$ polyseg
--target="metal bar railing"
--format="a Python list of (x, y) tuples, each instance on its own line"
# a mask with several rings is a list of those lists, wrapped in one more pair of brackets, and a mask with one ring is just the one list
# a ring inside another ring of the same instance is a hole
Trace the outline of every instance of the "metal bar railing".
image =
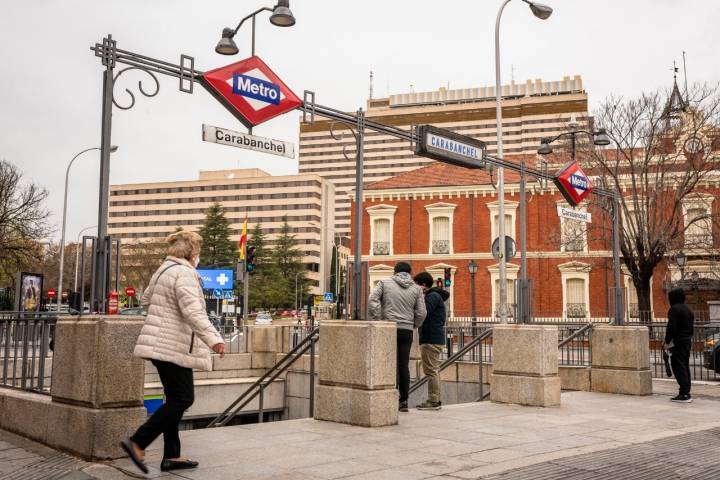
[[(492, 328), (486, 330), (479, 335), (474, 337), (470, 342), (466, 344), (455, 353), (450, 356), (442, 363), (438, 369), (438, 372), (441, 372), (454, 363), (463, 360), (463, 357), (472, 349), (479, 345), (482, 345), (482, 342), (492, 336)], [(426, 375), (412, 384), (409, 389), (409, 393), (412, 393), (427, 383), (429, 379)], [(480, 363), (480, 367), (482, 370), (482, 360)], [(484, 356), (481, 354), (480, 359)], [(482, 388), (482, 382), (481, 384), (481, 390)], [(482, 390), (481, 392), (481, 398), (482, 396)]]
[(51, 349), (51, 344), (57, 319), (55, 314), (50, 315), (37, 313), (13, 312), (0, 312), (0, 387), (20, 389), (49, 395), (49, 389), (45, 377), (50, 373), (47, 367), (48, 359), (52, 360)]
[(559, 365), (586, 366), (591, 366), (591, 336), (594, 323), (590, 322), (575, 330), (572, 327), (559, 329), (559, 335), (560, 339), (558, 344), (559, 358)]
[[(220, 414), (208, 424), (206, 428), (212, 428), (224, 426), (229, 422), (247, 405), (259, 395), (259, 422), (263, 422), (263, 409), (264, 389), (275, 380), (308, 351), (314, 352), (314, 348), (319, 336), (319, 327), (315, 327), (311, 331), (308, 336), (293, 348), (278, 362), (256, 381)], [(314, 362), (311, 358), (311, 368), (310, 377), (311, 387), (314, 383)], [(311, 399), (311, 409), (313, 404)]]

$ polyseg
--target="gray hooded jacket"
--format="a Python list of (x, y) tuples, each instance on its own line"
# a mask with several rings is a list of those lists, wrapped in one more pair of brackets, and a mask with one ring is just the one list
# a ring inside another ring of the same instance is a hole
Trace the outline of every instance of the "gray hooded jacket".
[(383, 320), (396, 322), (399, 329), (413, 330), (422, 324), (426, 316), (426, 310), (423, 292), (408, 273), (400, 272), (387, 279), (379, 281), (369, 297), (369, 317), (373, 320)]

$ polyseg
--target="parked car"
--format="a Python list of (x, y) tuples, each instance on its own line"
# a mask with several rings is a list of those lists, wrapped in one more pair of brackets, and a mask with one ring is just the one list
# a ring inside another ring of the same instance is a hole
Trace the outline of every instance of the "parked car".
[(713, 370), (720, 373), (720, 322), (714, 321), (704, 325), (703, 356), (703, 366), (708, 369)]
[(122, 315), (140, 315), (145, 316), (147, 315), (147, 311), (142, 307), (132, 307), (128, 308), (120, 309), (119, 314)]
[(272, 323), (272, 317), (270, 313), (266, 312), (262, 312), (258, 313), (255, 319), (255, 324), (258, 325), (271, 325)]

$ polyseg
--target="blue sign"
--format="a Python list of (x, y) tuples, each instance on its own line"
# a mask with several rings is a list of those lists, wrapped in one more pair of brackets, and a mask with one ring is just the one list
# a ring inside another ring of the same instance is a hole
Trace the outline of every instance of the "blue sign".
[(233, 287), (233, 279), (234, 271), (231, 269), (197, 269), (198, 272), (201, 278), (203, 287), (205, 289), (210, 289), (231, 290)]
[(570, 184), (576, 189), (582, 191), (586, 191), (588, 187), (588, 180), (585, 176), (575, 173), (570, 176)]
[(222, 290), (217, 288), (213, 290), (213, 297), (217, 299), (218, 299), (222, 298), (223, 294)]
[(231, 290), (227, 290), (223, 291), (223, 298), (229, 300), (230, 300), (234, 298), (234, 292)]
[(331, 292), (325, 292), (324, 295), (324, 301), (327, 302), (333, 302), (333, 293)]
[(280, 103), (281, 98), (279, 86), (271, 82), (238, 73), (233, 74), (233, 81), (232, 92), (236, 94), (276, 105)]

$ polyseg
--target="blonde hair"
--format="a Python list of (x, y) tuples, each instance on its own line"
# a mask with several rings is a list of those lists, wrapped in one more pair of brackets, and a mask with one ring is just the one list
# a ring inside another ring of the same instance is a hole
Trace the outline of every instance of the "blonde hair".
[(198, 233), (187, 231), (179, 231), (168, 236), (165, 241), (169, 244), (168, 255), (179, 258), (183, 258), (190, 260), (195, 253), (199, 253), (201, 249), (203, 241), (202, 237)]

